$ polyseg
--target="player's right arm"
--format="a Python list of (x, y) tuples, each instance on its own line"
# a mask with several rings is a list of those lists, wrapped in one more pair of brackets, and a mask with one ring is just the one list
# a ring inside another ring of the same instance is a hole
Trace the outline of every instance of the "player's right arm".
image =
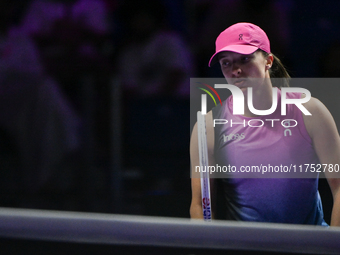
[[(193, 219), (203, 219), (202, 199), (201, 192), (200, 173), (195, 171), (196, 167), (200, 165), (199, 160), (198, 137), (197, 122), (193, 129), (191, 136), (190, 147), (191, 169), (191, 181), (192, 197), (190, 209), (190, 217)], [(212, 124), (212, 112), (210, 111), (206, 116), (207, 139), (208, 151), (208, 157), (209, 165), (214, 165), (214, 158), (213, 151), (214, 145), (214, 130)], [(214, 183), (212, 178), (211, 180), (210, 178), (211, 198), (213, 200)], [(212, 212), (213, 214), (213, 207)]]

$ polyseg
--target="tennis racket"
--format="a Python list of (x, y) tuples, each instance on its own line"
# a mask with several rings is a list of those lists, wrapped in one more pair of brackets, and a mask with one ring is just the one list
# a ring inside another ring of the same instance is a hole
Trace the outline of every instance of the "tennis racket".
[(211, 202), (210, 189), (209, 176), (208, 165), (209, 167), (208, 158), (207, 140), (206, 131), (206, 125), (205, 116), (199, 110), (197, 113), (198, 142), (199, 152), (200, 173), (201, 187), (202, 203), (203, 213), (203, 217), (205, 221), (211, 221)]

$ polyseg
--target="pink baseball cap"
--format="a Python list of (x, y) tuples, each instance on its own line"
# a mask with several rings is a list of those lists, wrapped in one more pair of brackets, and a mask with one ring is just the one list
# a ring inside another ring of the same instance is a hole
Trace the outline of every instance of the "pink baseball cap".
[(209, 62), (209, 67), (216, 62), (216, 58), (217, 54), (223, 51), (230, 51), (242, 54), (250, 54), (260, 49), (270, 54), (270, 43), (268, 38), (265, 32), (259, 27), (253, 24), (249, 23), (236, 23), (220, 33), (216, 40), (216, 51), (211, 58)]

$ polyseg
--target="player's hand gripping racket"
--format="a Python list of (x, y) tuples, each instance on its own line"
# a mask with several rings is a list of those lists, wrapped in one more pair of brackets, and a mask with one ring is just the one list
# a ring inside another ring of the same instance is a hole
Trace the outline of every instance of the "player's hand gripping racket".
[(201, 187), (202, 203), (203, 213), (203, 217), (205, 221), (211, 221), (211, 214), (212, 216), (211, 207), (211, 202), (210, 189), (209, 176), (208, 165), (209, 167), (208, 158), (207, 140), (206, 131), (206, 124), (205, 117), (199, 110), (197, 113), (198, 142), (199, 152), (200, 171)]

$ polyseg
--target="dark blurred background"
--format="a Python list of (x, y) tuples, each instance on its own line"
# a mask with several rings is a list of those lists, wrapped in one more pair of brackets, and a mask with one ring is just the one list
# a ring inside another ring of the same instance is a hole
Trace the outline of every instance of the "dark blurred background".
[[(189, 77), (222, 77), (218, 67), (208, 68), (208, 60), (213, 53), (215, 39), (222, 30), (236, 22), (253, 22), (266, 31), (271, 42), (272, 51), (284, 62), (292, 77), (339, 77), (340, 37), (339, 2), (331, 0), (260, 0), (157, 0), (144, 1), (130, 0), (0, 0), (0, 206), (13, 207), (183, 217), (189, 217), (189, 207), (191, 199), (189, 145), (190, 134), (189, 111)], [(323, 179), (319, 182), (328, 223), (332, 204), (327, 182)], [(339, 91), (330, 92), (321, 87), (319, 94), (334, 102), (331, 111), (336, 114), (340, 105), (336, 97)]]

